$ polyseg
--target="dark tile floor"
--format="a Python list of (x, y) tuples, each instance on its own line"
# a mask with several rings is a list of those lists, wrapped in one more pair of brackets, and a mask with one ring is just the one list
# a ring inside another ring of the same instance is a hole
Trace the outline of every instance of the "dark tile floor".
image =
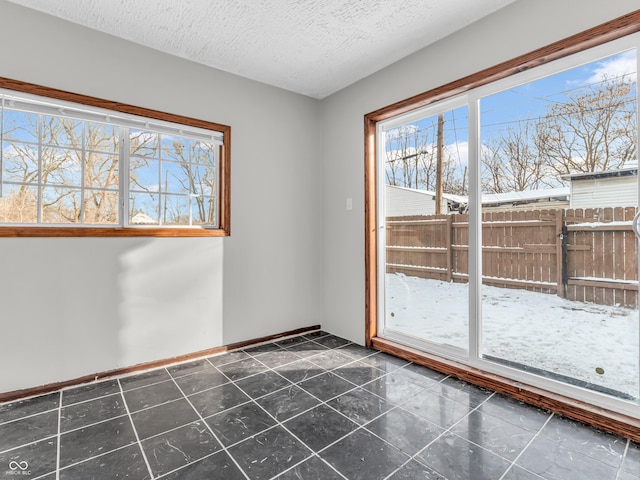
[(131, 376), (108, 380), (14, 403), (0, 405), (0, 478), (57, 480), (126, 479), (326, 479), (571, 480), (640, 480), (640, 445), (533, 408), (405, 361), (366, 349), (321, 331)]

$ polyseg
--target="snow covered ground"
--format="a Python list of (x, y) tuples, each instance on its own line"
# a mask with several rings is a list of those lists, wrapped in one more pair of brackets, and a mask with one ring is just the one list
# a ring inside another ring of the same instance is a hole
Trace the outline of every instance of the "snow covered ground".
[[(554, 295), (522, 290), (483, 286), (482, 291), (483, 344), (484, 354), (562, 375), (627, 394), (636, 399), (640, 398), (640, 386), (639, 311), (632, 309), (565, 300)], [(386, 317), (389, 328), (433, 341), (466, 349), (468, 340), (468, 285), (431, 280), (397, 274), (386, 274)], [(603, 369), (605, 373), (598, 373), (595, 369)]]

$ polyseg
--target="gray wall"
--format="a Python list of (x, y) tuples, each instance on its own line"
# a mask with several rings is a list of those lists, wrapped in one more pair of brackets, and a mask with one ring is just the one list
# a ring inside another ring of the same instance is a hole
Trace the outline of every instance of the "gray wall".
[(232, 125), (232, 236), (228, 238), (144, 238), (0, 239), (0, 392), (35, 386), (186, 353), (321, 323), (321, 240), (319, 222), (321, 211), (319, 102), (314, 100), (163, 54), (5, 2), (0, 0), (0, 76)]
[[(519, 0), (478, 22), (410, 56), (323, 100), (321, 107), (324, 128), (323, 175), (323, 248), (324, 300), (323, 329), (360, 343), (364, 342), (365, 289), (364, 264), (364, 167), (363, 115), (383, 107), (458, 79), (640, 8), (640, 3), (636, 0)], [(348, 196), (354, 199), (353, 211), (345, 211), (345, 200)]]

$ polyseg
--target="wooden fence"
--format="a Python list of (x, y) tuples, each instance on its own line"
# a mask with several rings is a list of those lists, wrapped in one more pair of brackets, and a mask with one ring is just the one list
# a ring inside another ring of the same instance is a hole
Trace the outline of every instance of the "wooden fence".
[[(607, 305), (616, 305), (638, 308), (638, 284), (637, 241), (630, 224), (636, 212), (636, 207), (619, 208), (484, 212), (482, 219), (482, 265), (483, 283), (500, 287), (519, 288), (553, 294), (569, 299)], [(388, 217), (386, 227), (387, 243), (386, 252), (387, 272), (449, 281), (468, 282), (468, 215), (462, 214), (406, 217)]]

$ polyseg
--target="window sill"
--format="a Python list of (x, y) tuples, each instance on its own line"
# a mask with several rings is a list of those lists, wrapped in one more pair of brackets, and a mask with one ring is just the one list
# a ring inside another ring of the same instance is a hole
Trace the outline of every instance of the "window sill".
[(222, 228), (214, 229), (191, 227), (170, 228), (160, 227), (122, 228), (100, 227), (30, 227), (8, 226), (6, 227), (0, 227), (0, 237), (119, 237), (222, 237), (229, 236), (230, 232)]

